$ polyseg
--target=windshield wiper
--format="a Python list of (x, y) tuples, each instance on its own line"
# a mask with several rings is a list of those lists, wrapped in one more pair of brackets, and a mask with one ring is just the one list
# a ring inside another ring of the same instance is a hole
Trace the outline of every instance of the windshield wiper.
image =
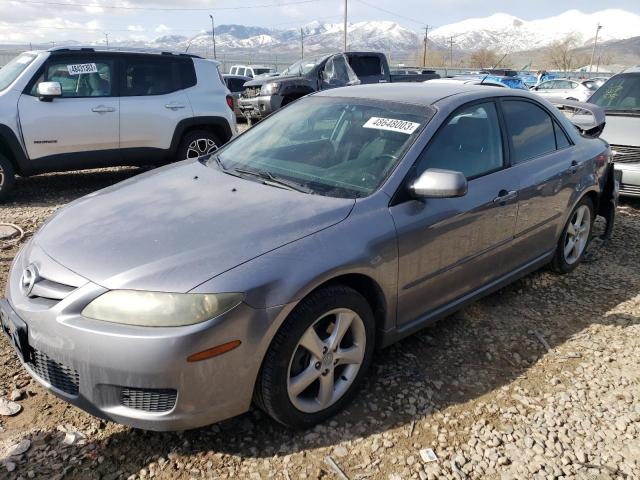
[(295, 182), (285, 180), (279, 177), (274, 176), (271, 172), (265, 171), (257, 171), (240, 168), (236, 168), (232, 170), (237, 173), (256, 177), (261, 179), (263, 184), (269, 185), (309, 194), (313, 191), (300, 184)]

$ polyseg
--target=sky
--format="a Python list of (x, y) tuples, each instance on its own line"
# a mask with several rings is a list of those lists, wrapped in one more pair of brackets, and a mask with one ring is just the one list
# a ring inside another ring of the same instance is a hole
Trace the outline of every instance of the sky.
[[(66, 40), (106, 42), (106, 33), (111, 40), (152, 40), (163, 35), (181, 35), (189, 37), (211, 29), (210, 13), (214, 16), (216, 24), (237, 24), (285, 29), (298, 27), (311, 22), (334, 23), (343, 22), (344, 0), (0, 0), (0, 44), (17, 43), (21, 44), (54, 42)], [(578, 0), (535, 0), (438, 0), (348, 0), (348, 22), (371, 20), (390, 20), (416, 31), (422, 31), (427, 24), (436, 27), (474, 17), (482, 17), (497, 13), (506, 13), (528, 20), (550, 17), (574, 8), (589, 14), (604, 9), (617, 8), (640, 14), (640, 0)]]

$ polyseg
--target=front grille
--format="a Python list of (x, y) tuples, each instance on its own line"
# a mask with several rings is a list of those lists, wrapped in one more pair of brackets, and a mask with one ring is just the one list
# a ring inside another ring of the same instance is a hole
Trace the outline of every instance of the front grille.
[(79, 376), (77, 371), (61, 363), (56, 362), (44, 353), (34, 349), (32, 352), (31, 360), (29, 364), (35, 373), (42, 379), (54, 387), (70, 395), (77, 395), (79, 391)]
[(252, 98), (256, 97), (260, 95), (261, 87), (247, 87), (243, 93), (242, 96), (248, 98)]
[(30, 298), (40, 298), (59, 301), (63, 299), (76, 289), (77, 287), (61, 283), (39, 276), (33, 286), (32, 290), (29, 295)]
[(635, 146), (611, 145), (611, 148), (615, 153), (613, 160), (616, 163), (631, 163), (640, 162), (640, 146)]
[(620, 193), (623, 194), (636, 196), (640, 196), (640, 186), (638, 185), (622, 184), (620, 186)]
[(151, 412), (163, 412), (170, 411), (175, 406), (177, 394), (177, 391), (172, 389), (143, 389), (123, 387), (121, 391), (120, 400), (122, 405), (129, 408)]

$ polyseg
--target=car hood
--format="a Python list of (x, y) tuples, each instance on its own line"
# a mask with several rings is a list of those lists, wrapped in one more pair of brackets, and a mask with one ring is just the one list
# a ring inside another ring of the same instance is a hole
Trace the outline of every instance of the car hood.
[(40, 248), (56, 261), (76, 273), (108, 289), (131, 289), (156, 291), (187, 292), (209, 279), (265, 253), (342, 221), (349, 215), (355, 201), (307, 194), (287, 190), (232, 176), (196, 161), (186, 161), (143, 174), (80, 199), (59, 211), (37, 234), (34, 240)]
[(633, 115), (613, 114), (605, 111), (606, 115), (606, 124), (600, 137), (609, 143), (615, 145), (636, 146), (640, 146), (640, 135), (637, 133), (640, 132), (640, 115)]

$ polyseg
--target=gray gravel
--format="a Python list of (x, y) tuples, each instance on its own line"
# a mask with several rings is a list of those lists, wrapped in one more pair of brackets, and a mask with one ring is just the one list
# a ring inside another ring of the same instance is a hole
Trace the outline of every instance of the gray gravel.
[[(378, 354), (365, 387), (354, 403), (335, 419), (308, 431), (292, 432), (280, 427), (257, 410), (220, 424), (187, 432), (157, 433), (134, 430), (92, 417), (62, 402), (41, 388), (23, 371), (4, 337), (0, 341), (0, 399), (20, 405), (22, 411), (12, 416), (0, 416), (0, 478), (99, 479), (180, 478), (316, 479), (320, 478), (379, 479), (553, 479), (568, 478), (603, 479), (640, 479), (640, 202), (623, 202), (612, 242), (589, 262), (568, 276), (557, 276), (543, 270), (535, 273), (426, 330)], [(55, 209), (80, 196), (134, 175), (139, 170), (128, 168), (49, 175), (18, 181), (13, 201), (0, 206), (0, 222), (15, 222), (30, 235)], [(0, 288), (4, 288), (8, 268), (17, 248), (0, 242)], [(432, 449), (438, 459), (431, 461), (425, 449)]]

